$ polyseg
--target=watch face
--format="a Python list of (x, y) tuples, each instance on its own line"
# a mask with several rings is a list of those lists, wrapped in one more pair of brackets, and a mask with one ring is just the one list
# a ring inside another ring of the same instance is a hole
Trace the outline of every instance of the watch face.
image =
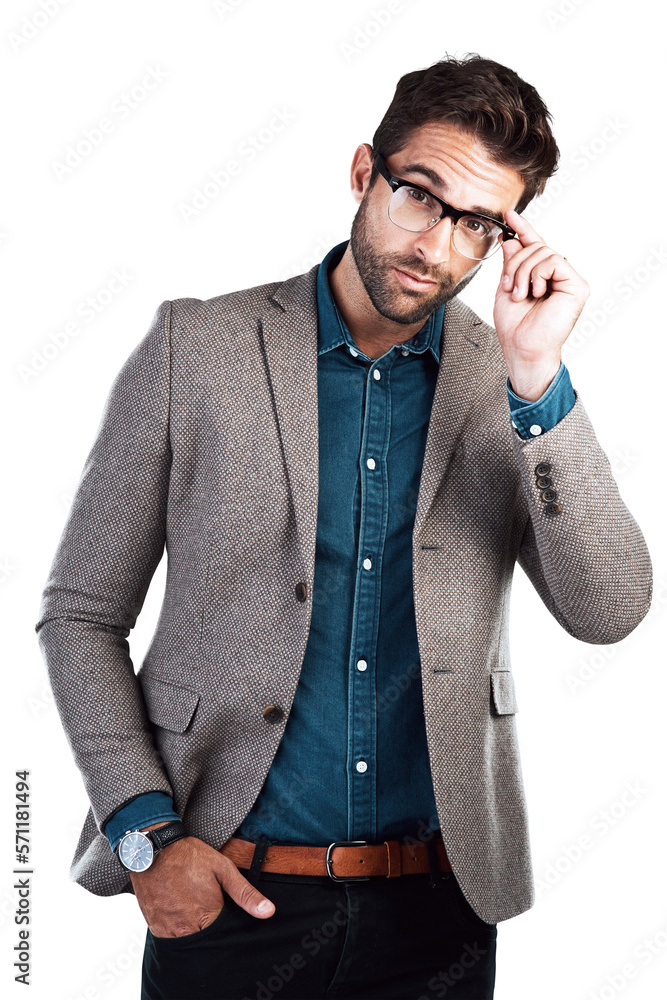
[(134, 872), (140, 872), (145, 870), (151, 865), (154, 855), (154, 849), (150, 839), (138, 831), (126, 834), (121, 840), (119, 846), (119, 857), (125, 867)]

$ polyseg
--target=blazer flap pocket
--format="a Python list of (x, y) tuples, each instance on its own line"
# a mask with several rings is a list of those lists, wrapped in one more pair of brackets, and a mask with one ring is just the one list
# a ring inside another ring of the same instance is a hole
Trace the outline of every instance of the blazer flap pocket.
[(509, 669), (491, 672), (491, 689), (494, 707), (498, 714), (512, 714), (518, 712), (513, 674)]
[(143, 674), (140, 678), (148, 716), (151, 721), (160, 727), (180, 733), (184, 732), (190, 723), (200, 698), (200, 694), (194, 689), (173, 683), (149, 674)]

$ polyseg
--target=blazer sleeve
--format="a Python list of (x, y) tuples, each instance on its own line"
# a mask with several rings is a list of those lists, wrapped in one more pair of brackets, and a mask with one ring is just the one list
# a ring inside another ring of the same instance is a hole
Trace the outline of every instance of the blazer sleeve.
[(75, 761), (82, 775), (98, 829), (120, 805), (145, 792), (159, 791), (174, 794), (153, 741), (139, 684), (134, 671), (127, 638), (142, 607), (152, 577), (163, 553), (171, 454), (169, 432), (171, 302), (160, 304), (149, 328), (114, 379), (59, 542), (43, 592), (36, 630), (56, 703)]
[[(645, 539), (638, 525), (621, 498), (609, 461), (600, 445), (577, 390), (573, 408), (550, 430), (528, 441), (512, 430), (513, 445), (520, 469), (523, 489), (528, 502), (529, 515), (517, 558), (550, 612), (571, 635), (590, 644), (616, 643), (633, 631), (649, 610), (653, 588), (652, 565)], [(545, 485), (543, 475), (553, 482)]]

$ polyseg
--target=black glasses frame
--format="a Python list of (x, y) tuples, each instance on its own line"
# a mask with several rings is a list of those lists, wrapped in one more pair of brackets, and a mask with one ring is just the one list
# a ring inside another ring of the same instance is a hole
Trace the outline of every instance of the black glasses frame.
[[(462, 217), (469, 216), (482, 219), (500, 228), (503, 235), (503, 242), (517, 237), (517, 233), (506, 224), (482, 214), (465, 210), (459, 210), (450, 205), (427, 189), (413, 182), (392, 175), (383, 157), (378, 152), (374, 157), (374, 165), (391, 187), (392, 193), (402, 186), (406, 186), (421, 191), (437, 202), (441, 207), (442, 213), (439, 219), (431, 226), (422, 232), (430, 231), (445, 216), (453, 218), (455, 226)], [(474, 259), (488, 259), (486, 258), (470, 258)]]

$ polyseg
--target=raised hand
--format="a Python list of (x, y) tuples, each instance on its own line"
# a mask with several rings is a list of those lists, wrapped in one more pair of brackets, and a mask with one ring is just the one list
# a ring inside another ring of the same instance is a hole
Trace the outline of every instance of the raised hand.
[(589, 295), (589, 286), (564, 257), (551, 249), (522, 216), (510, 209), (506, 214), (506, 221), (517, 233), (518, 238), (502, 243), (503, 269), (494, 303), (494, 323), (507, 365), (511, 386), (516, 395), (535, 401), (542, 395), (558, 371), (562, 346), (573, 328)]

